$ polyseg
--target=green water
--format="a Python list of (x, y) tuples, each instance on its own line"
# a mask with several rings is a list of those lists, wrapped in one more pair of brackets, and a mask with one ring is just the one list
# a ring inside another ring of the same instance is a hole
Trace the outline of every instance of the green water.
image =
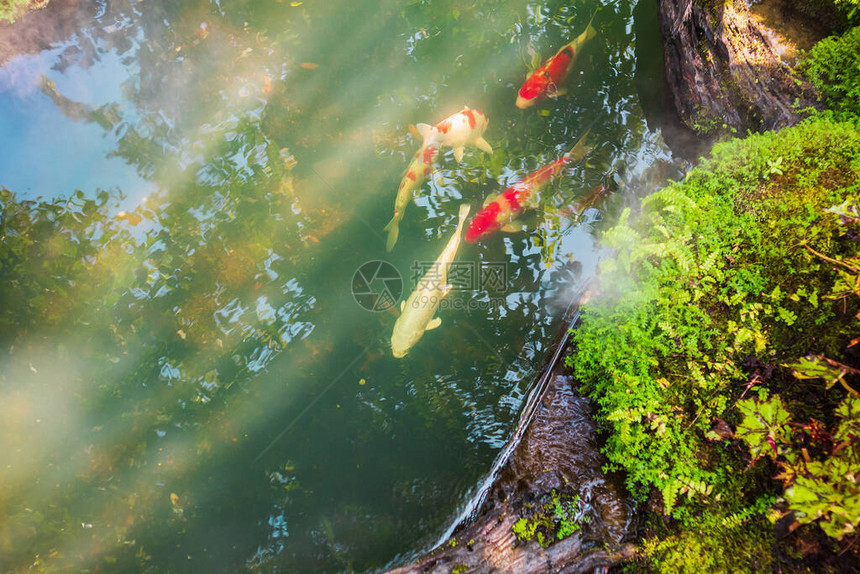
[[(580, 57), (568, 81), (568, 95), (520, 112), (513, 103), (528, 70), (582, 30), (598, 4), (573, 2), (381, 0), (223, 1), (81, 3), (76, 19), (40, 32), (51, 47), (0, 55), (0, 236), (0, 571), (194, 572), (371, 570), (398, 563), (436, 541), (504, 444), (572, 293), (596, 272), (600, 225), (652, 185), (642, 174), (670, 159), (658, 132), (646, 125), (638, 88), (659, 83), (648, 71), (660, 62), (650, 14), (636, 14), (632, 0), (606, 4), (594, 20), (599, 33)], [(403, 275), (405, 299), (414, 284), (414, 267), (437, 257), (456, 226), (458, 205), (467, 201), (475, 214), (484, 200), (566, 151), (593, 121), (591, 155), (548, 189), (526, 232), (497, 235), (477, 245), (462, 244), (458, 256), (465, 283), (451, 294), (439, 328), (428, 332), (404, 359), (393, 359), (389, 345), (395, 312), (368, 312), (355, 301), (351, 287), (355, 271), (367, 261), (387, 260)], [(485, 111), (493, 156), (469, 147), (461, 165), (446, 151), (420, 197), (408, 207), (395, 250), (386, 254), (384, 234), (402, 172), (420, 143), (410, 135), (409, 124), (437, 122), (465, 105)], [(581, 215), (564, 208), (611, 175), (619, 190)], [(481, 281), (481, 269), (503, 269), (502, 285)], [(0, 32), (11, 39), (28, 19)], [(651, 39), (636, 38), (643, 21)]]

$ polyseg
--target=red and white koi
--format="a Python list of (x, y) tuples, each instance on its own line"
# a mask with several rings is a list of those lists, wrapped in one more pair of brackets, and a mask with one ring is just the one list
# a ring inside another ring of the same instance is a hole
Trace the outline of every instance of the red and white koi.
[(520, 231), (521, 227), (514, 224), (514, 220), (526, 210), (533, 207), (537, 199), (537, 193), (551, 181), (553, 177), (565, 167), (582, 159), (589, 151), (584, 144), (584, 140), (590, 129), (580, 139), (571, 151), (552, 163), (530, 174), (494, 198), (488, 200), (483, 209), (474, 217), (467, 230), (465, 238), (468, 243), (473, 243), (499, 230), (510, 232)]
[(383, 230), (388, 232), (386, 251), (391, 252), (399, 237), (399, 224), (403, 217), (407, 206), (414, 194), (423, 184), (432, 169), (432, 165), (438, 154), (438, 146), (425, 143), (414, 156), (401, 180), (395, 201), (393, 217)]
[(488, 125), (488, 120), (485, 114), (479, 110), (474, 110), (466, 107), (461, 111), (452, 115), (433, 126), (426, 124), (416, 124), (417, 128), (426, 145), (448, 146), (453, 148), (455, 158), (458, 163), (463, 157), (465, 145), (472, 144), (489, 154), (493, 153), (492, 148), (482, 136)]
[(547, 97), (554, 97), (563, 95), (564, 91), (559, 87), (568, 73), (577, 56), (585, 43), (596, 35), (596, 31), (592, 25), (593, 15), (584, 32), (570, 43), (564, 46), (553, 56), (547, 60), (544, 64), (528, 77), (519, 91), (515, 106), (524, 110)]

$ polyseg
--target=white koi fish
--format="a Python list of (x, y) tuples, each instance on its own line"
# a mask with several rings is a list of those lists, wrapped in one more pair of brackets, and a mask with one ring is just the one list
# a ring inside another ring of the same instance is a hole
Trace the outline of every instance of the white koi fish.
[(395, 201), (393, 217), (383, 230), (388, 232), (386, 247), (387, 252), (391, 252), (399, 237), (399, 224), (404, 215), (406, 207), (416, 191), (420, 188), (432, 169), (432, 164), (438, 154), (438, 146), (430, 145), (424, 144), (414, 156), (400, 183)]
[(458, 249), (464, 224), (470, 210), (469, 204), (462, 204), (459, 210), (459, 221), (456, 231), (434, 264), (424, 275), (406, 301), (401, 303), (401, 314), (395, 322), (391, 339), (392, 354), (396, 358), (402, 358), (420, 339), (425, 331), (437, 328), (441, 323), (441, 319), (435, 316), (441, 300), (450, 292), (451, 288), (447, 283), (448, 272)]
[(463, 157), (465, 144), (473, 144), (487, 153), (492, 154), (492, 148), (482, 136), (488, 125), (488, 119), (483, 112), (466, 107), (461, 111), (452, 115), (433, 126), (426, 124), (417, 124), (416, 126), (426, 145), (434, 143), (440, 146), (446, 145), (452, 147), (456, 161), (460, 162)]

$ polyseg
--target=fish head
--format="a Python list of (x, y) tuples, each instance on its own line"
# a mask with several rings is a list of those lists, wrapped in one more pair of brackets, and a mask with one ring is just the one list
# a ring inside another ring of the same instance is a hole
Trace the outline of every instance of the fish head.
[(529, 77), (520, 89), (518, 95), (516, 104), (518, 108), (525, 109), (533, 105), (545, 96), (551, 82), (548, 71), (543, 67)]
[(526, 99), (519, 95), (516, 101), (516, 107), (523, 110), (528, 108), (534, 104), (536, 100), (530, 100)]
[(414, 313), (416, 308), (414, 304), (407, 307), (407, 303), (403, 302), (401, 314), (395, 322), (390, 341), (393, 358), (403, 358), (423, 335), (423, 329), (417, 329), (414, 324)]
[(414, 342), (404, 333), (399, 320), (395, 324), (394, 330), (391, 337), (391, 347), (393, 358), (400, 358), (404, 357), (412, 346)]
[(398, 359), (404, 357), (421, 338), (424, 332), (424, 327), (417, 329), (395, 323), (395, 328), (391, 338), (391, 348), (393, 357)]
[(404, 357), (408, 353), (409, 347), (399, 344), (398, 345), (399, 341), (392, 339), (391, 343), (392, 353), (393, 357), (398, 359)]
[(499, 229), (500, 224), (498, 219), (501, 211), (501, 208), (498, 202), (492, 202), (475, 216), (466, 232), (465, 240), (469, 243), (474, 243), (483, 236)]

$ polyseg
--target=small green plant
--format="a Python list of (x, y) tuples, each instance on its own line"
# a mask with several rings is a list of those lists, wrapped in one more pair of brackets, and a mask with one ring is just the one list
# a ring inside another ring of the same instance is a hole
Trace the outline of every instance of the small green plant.
[(860, 0), (834, 0), (835, 6), (838, 12), (844, 16), (848, 22), (856, 24), (860, 23)]
[(551, 500), (542, 506), (528, 518), (522, 517), (517, 520), (512, 527), (512, 531), (519, 541), (528, 541), (534, 538), (541, 547), (547, 547), (555, 540), (561, 540), (573, 534), (581, 529), (583, 523), (590, 523), (590, 518), (585, 513), (587, 508), (578, 495), (561, 494), (554, 490), (551, 494)]
[(749, 399), (738, 402), (737, 407), (744, 417), (735, 434), (739, 438), (745, 441), (753, 456), (757, 461), (763, 454), (775, 459), (780, 453), (780, 449), (785, 443), (790, 431), (788, 423), (792, 418), (779, 398), (774, 398), (768, 401), (761, 402), (754, 399)]
[(545, 547), (545, 535), (537, 530), (540, 525), (537, 521), (530, 521), (524, 517), (520, 517), (512, 527), (512, 531), (519, 541), (529, 541), (537, 535), (537, 541), (541, 547)]
[[(804, 56), (799, 65), (800, 69), (820, 92), (828, 106), (842, 115), (857, 115), (860, 111), (860, 25), (841, 36), (833, 36), (820, 41)], [(856, 3), (853, 10), (857, 11)]]
[(780, 155), (776, 160), (767, 160), (768, 169), (765, 175), (766, 178), (770, 175), (783, 175), (782, 164), (783, 159)]
[[(737, 436), (744, 440), (753, 452), (763, 447), (762, 436), (766, 436), (773, 454), (783, 469), (780, 475), (785, 487), (784, 497), (796, 520), (801, 523), (817, 522), (826, 534), (837, 539), (855, 533), (860, 520), (860, 398), (848, 396), (835, 411), (841, 421), (836, 430), (827, 439), (827, 443), (832, 445), (821, 460), (812, 459), (805, 447), (801, 447), (788, 431), (789, 416), (782, 401), (777, 397), (762, 401), (745, 401), (742, 409), (747, 414), (738, 428)], [(824, 434), (819, 430), (819, 438)]]

